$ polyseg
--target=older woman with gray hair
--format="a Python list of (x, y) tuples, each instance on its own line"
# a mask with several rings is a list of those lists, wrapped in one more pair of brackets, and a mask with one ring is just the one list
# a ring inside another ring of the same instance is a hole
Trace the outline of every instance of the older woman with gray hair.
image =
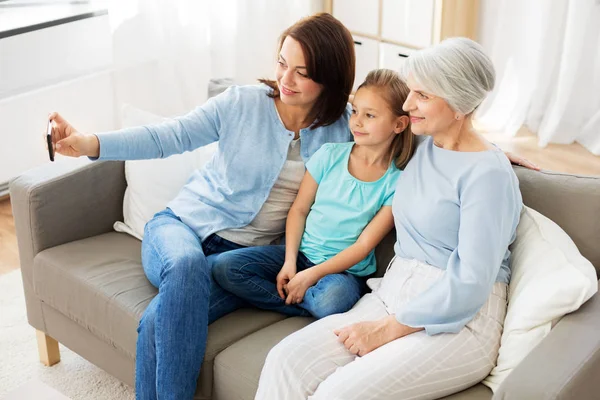
[(289, 336), (272, 349), (267, 358), (260, 380), (257, 399), (433, 399), (449, 395), (474, 385), (487, 376), (496, 363), (507, 304), (507, 285), (510, 279), (509, 246), (514, 239), (522, 205), (517, 178), (503, 153), (480, 136), (472, 126), (473, 112), (494, 86), (495, 75), (492, 63), (477, 43), (465, 38), (452, 38), (430, 48), (418, 51), (409, 57), (402, 72), (411, 91), (403, 107), (410, 115), (413, 133), (421, 138), (415, 154), (399, 179), (393, 206), (397, 235), (395, 254), (383, 278), (369, 280), (373, 292), (366, 295), (348, 312), (324, 318)]

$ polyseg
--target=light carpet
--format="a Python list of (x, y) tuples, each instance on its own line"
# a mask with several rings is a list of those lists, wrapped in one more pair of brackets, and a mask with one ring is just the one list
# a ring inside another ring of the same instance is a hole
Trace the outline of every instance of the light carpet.
[(60, 344), (61, 362), (51, 367), (46, 367), (40, 363), (38, 354), (35, 329), (28, 324), (20, 270), (17, 270), (0, 276), (0, 361), (0, 398), (9, 392), (31, 381), (39, 380), (73, 400), (84, 399), (88, 400), (93, 399), (130, 400), (135, 398), (133, 389), (92, 364), (64, 346)]

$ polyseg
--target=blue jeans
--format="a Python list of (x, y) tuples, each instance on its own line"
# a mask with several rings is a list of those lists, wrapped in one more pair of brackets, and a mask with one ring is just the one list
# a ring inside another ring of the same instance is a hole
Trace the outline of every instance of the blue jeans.
[(194, 231), (180, 220), (169, 208), (158, 213), (147, 223), (142, 244), (142, 264), (147, 278), (159, 291), (147, 307), (139, 323), (136, 356), (136, 398), (145, 400), (156, 399), (192, 399), (194, 394), (206, 346), (208, 324), (226, 314), (244, 306), (245, 302), (214, 284), (210, 268), (225, 252), (243, 247), (212, 234), (202, 243)]
[[(284, 300), (279, 296), (276, 286), (276, 278), (285, 260), (285, 246), (262, 246), (243, 248), (222, 254), (214, 263), (212, 267), (213, 277), (218, 285), (250, 304), (262, 309), (275, 311), (292, 316), (313, 316), (317, 318), (322, 318), (328, 315), (346, 312), (359, 300), (366, 290), (365, 279), (346, 272), (325, 276), (307, 290), (301, 303), (290, 305), (286, 305)], [(297, 262), (297, 272), (302, 271), (315, 265), (303, 254), (299, 252)]]

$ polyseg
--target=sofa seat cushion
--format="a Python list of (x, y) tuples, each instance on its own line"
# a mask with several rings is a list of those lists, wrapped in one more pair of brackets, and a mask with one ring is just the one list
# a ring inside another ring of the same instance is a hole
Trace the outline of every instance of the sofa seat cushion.
[(493, 396), (493, 392), (486, 386), (481, 383), (477, 384), (472, 387), (458, 393), (442, 398), (444, 400), (491, 400)]
[(214, 391), (213, 400), (222, 400), (235, 399), (239, 400), (254, 399), (263, 365), (269, 350), (287, 336), (311, 323), (315, 319), (307, 317), (291, 317), (262, 329), (248, 336), (233, 344), (219, 354), (214, 361)]
[[(292, 317), (271, 325), (252, 334), (235, 343), (217, 355), (214, 361), (214, 391), (213, 400), (226, 400), (230, 399), (245, 400), (250, 400), (254, 399), (263, 365), (269, 350), (287, 336), (311, 323), (314, 319), (303, 317)], [(446, 397), (447, 400), (490, 400), (493, 394), (490, 389), (482, 384), (478, 384), (462, 392)]]
[(44, 250), (35, 257), (33, 269), (34, 290), (41, 300), (90, 331), (103, 340), (123, 351), (133, 359), (135, 354), (138, 322), (150, 301), (158, 292), (147, 279), (141, 265), (141, 242), (125, 234), (112, 232), (101, 235), (72, 242)]
[[(135, 355), (138, 323), (145, 309), (158, 290), (146, 279), (141, 263), (141, 241), (123, 233), (112, 232), (43, 250), (35, 257), (33, 270), (34, 288), (39, 299), (79, 324), (100, 338), (123, 352), (133, 359)], [(241, 309), (222, 318), (209, 326), (208, 340), (204, 362), (199, 380), (199, 398), (209, 398), (212, 387), (213, 359), (219, 352), (249, 334), (284, 319), (282, 314), (251, 309)]]

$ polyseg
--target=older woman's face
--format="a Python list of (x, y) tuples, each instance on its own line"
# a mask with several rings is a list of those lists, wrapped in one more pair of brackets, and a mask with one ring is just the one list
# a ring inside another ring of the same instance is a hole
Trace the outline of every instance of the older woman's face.
[(456, 121), (455, 117), (456, 113), (448, 104), (444, 99), (433, 95), (427, 92), (414, 81), (410, 74), (407, 79), (407, 86), (411, 90), (402, 108), (410, 114), (411, 128), (413, 133), (419, 135), (423, 134), (430, 135), (434, 135), (446, 132)]
[(280, 93), (280, 98), (283, 103), (290, 105), (311, 107), (316, 101), (322, 91), (322, 86), (308, 77), (304, 55), (300, 43), (294, 39), (288, 36), (283, 43), (278, 58), (276, 70), (276, 79)]

